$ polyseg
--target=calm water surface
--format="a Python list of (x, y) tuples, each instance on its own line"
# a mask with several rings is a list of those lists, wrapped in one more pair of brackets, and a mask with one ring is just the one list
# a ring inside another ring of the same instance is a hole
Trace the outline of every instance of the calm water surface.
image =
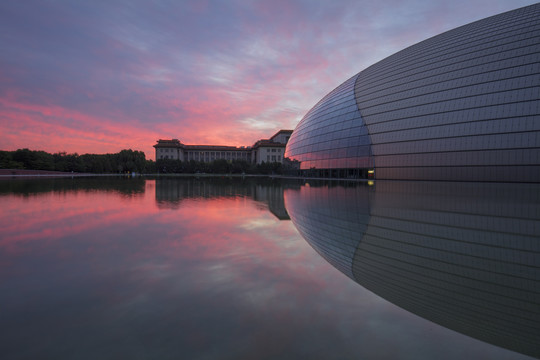
[[(0, 180), (0, 359), (353, 359), (527, 359), (525, 355), (494, 345), (490, 342), (539, 357), (540, 261), (539, 186), (495, 187), (413, 186), (284, 182), (267, 180), (82, 178), (76, 179)], [(477, 241), (489, 247), (478, 254)], [(429, 242), (449, 244), (439, 249)], [(474, 265), (462, 257), (478, 259)], [(455, 268), (466, 268), (465, 273), (454, 272)], [(469, 280), (455, 282), (455, 276)]]

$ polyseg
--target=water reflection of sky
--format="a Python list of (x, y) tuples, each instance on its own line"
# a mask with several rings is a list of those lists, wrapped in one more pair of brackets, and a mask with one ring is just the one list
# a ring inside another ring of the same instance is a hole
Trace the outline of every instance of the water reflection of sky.
[(406, 312), (373, 294), (341, 274), (314, 251), (302, 238), (291, 221), (281, 220), (287, 217), (282, 205), (284, 187), (295, 193), (300, 186), (269, 182), (204, 181), (119, 179), (95, 184), (76, 179), (67, 181), (49, 180), (38, 185), (32, 182), (13, 184), (0, 183), (0, 334), (0, 357), (4, 359), (34, 358), (161, 358), (222, 359), (255, 358), (447, 358), (520, 358), (518, 354), (461, 335)]

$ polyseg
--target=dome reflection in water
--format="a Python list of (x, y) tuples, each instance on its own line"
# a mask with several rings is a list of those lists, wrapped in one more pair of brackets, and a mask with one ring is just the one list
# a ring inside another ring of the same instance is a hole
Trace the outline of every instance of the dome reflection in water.
[(535, 357), (540, 357), (540, 186), (527, 184), (396, 182), (377, 182), (375, 186), (329, 183), (309, 183), (299, 189), (286, 189), (284, 194), (286, 208), (295, 226), (314, 249), (331, 264), (359, 284), (389, 301), (419, 316), (448, 328), (489, 343)]

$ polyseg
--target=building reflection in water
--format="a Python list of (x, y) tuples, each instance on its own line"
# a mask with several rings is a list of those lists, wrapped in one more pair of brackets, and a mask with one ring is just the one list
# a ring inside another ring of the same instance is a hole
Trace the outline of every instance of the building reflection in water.
[(283, 194), (285, 188), (300, 188), (299, 182), (293, 181), (275, 181), (271, 179), (264, 178), (260, 179), (222, 178), (213, 177), (197, 179), (195, 178), (172, 178), (158, 178), (156, 181), (156, 202), (159, 208), (179, 208), (182, 201), (186, 199), (231, 198), (249, 198), (257, 201), (260, 205), (265, 207), (280, 220), (290, 220), (285, 208)]
[(375, 186), (360, 185), (351, 187), (307, 184), (299, 189), (286, 189), (284, 195), (286, 208), (294, 224), (310, 245), (336, 268), (364, 287), (393, 303), (424, 318), (456, 331), (492, 344), (535, 357), (540, 357), (540, 185), (529, 185), (453, 183), (377, 182)]

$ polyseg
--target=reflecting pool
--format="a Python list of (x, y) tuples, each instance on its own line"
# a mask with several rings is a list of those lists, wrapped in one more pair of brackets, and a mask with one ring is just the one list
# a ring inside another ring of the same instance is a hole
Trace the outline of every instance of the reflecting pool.
[(377, 182), (373, 187), (363, 183), (284, 181), (267, 179), (105, 178), (1, 180), (0, 190), (0, 359), (159, 359), (349, 359), (353, 358), (414, 359), (525, 359), (540, 356), (540, 186), (520, 185)]

